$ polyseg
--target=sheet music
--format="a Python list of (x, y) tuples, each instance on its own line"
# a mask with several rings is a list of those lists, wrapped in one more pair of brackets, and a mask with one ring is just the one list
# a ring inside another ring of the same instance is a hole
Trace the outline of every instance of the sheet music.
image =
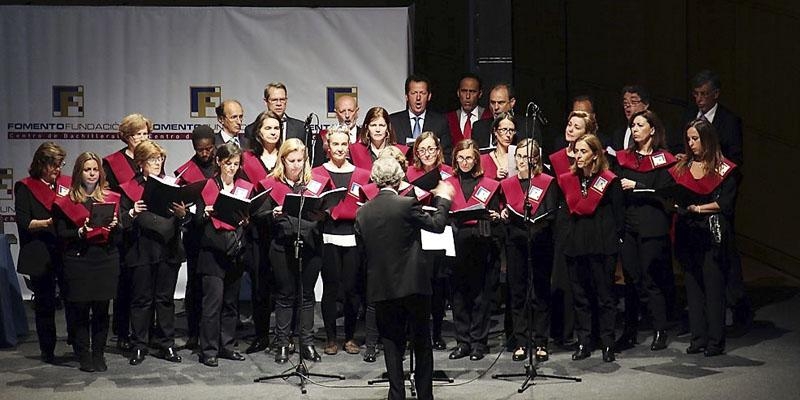
[(455, 257), (456, 255), (455, 246), (452, 227), (448, 225), (442, 233), (435, 233), (424, 230), (420, 230), (421, 234), (421, 244), (423, 250), (445, 250), (445, 255), (449, 257)]

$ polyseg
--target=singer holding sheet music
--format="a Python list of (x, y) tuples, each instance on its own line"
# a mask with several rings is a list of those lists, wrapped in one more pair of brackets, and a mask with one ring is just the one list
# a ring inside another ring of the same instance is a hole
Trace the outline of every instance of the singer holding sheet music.
[[(314, 286), (320, 273), (322, 244), (318, 221), (324, 218), (324, 214), (316, 212), (315, 220), (298, 219), (296, 215), (289, 215), (283, 212), (284, 201), (287, 194), (304, 192), (318, 194), (327, 183), (324, 179), (316, 177), (312, 178), (312, 174), (305, 145), (298, 138), (291, 138), (284, 141), (279, 151), (279, 161), (271, 174), (259, 183), (263, 188), (271, 188), (270, 196), (274, 202), (272, 230), (270, 234), (269, 256), (274, 276), (275, 326), (276, 363), (286, 363), (289, 358), (289, 336), (298, 296), (301, 300), (297, 312), (300, 325), (300, 356), (307, 360), (317, 361), (321, 359), (315, 348), (313, 340), (314, 309), (315, 301)], [(299, 276), (298, 260), (295, 251), (295, 244), (298, 228), (304, 245), (301, 250), (302, 264), (302, 276)], [(298, 293), (298, 279), (302, 279), (303, 293)]]
[(490, 318), (493, 303), (492, 298), (499, 276), (499, 269), (496, 263), (499, 244), (498, 237), (502, 236), (504, 229), (496, 222), (500, 219), (499, 208), (500, 201), (499, 190), (499, 182), (484, 175), (480, 162), (480, 155), (476, 143), (469, 138), (456, 144), (453, 155), (454, 168), (457, 168), (457, 175), (445, 180), (454, 187), (455, 191), (452, 202), (452, 211), (458, 211), (471, 206), (482, 206), (489, 211), (484, 218), (475, 220), (464, 220), (454, 216), (452, 220), (456, 252), (451, 281), (453, 292), (453, 317), (457, 342), (457, 346), (449, 355), (449, 359), (458, 359), (468, 356), (474, 361), (482, 359), (488, 351), (488, 338)]
[(725, 347), (725, 272), (733, 252), (737, 251), (732, 236), (734, 232), (730, 222), (733, 216), (737, 185), (736, 165), (722, 155), (716, 129), (706, 119), (699, 119), (689, 123), (686, 133), (685, 154), (689, 155), (669, 170), (673, 178), (686, 192), (685, 199), (678, 199), (678, 216), (675, 226), (675, 255), (684, 268), (691, 336), (691, 341), (686, 353), (693, 354), (703, 352), (706, 357), (723, 354)]
[(618, 178), (608, 168), (608, 163), (600, 141), (595, 135), (585, 134), (576, 139), (574, 147), (575, 162), (568, 172), (559, 176), (558, 180), (564, 194), (569, 213), (566, 221), (564, 249), (567, 268), (572, 286), (576, 317), (575, 329), (578, 339), (578, 347), (572, 356), (572, 360), (581, 360), (591, 356), (592, 337), (593, 303), (597, 305), (600, 338), (604, 362), (614, 362), (614, 329), (616, 310), (613, 292), (614, 273), (617, 255), (621, 246), (624, 224), (624, 206), (621, 186)]
[(78, 156), (73, 169), (73, 179), (68, 196), (58, 198), (54, 203), (54, 214), (56, 229), (63, 251), (66, 306), (70, 308), (76, 353), (80, 363), (80, 370), (87, 372), (102, 372), (107, 370), (104, 353), (109, 327), (109, 301), (115, 297), (120, 264), (117, 242), (120, 238), (116, 210), (109, 221), (90, 221), (93, 204), (109, 204), (113, 207), (118, 207), (120, 197), (117, 193), (109, 191), (100, 157), (92, 152), (84, 152)]
[[(142, 198), (145, 184), (149, 176), (162, 176), (167, 152), (157, 143), (147, 140), (138, 144), (134, 151), (134, 159), (141, 172), (135, 178), (120, 186), (123, 195), (120, 204), (120, 222), (124, 236), (124, 267), (129, 269), (132, 287), (131, 316), (131, 339), (133, 350), (129, 358), (130, 365), (141, 365), (148, 352), (148, 343), (155, 343), (158, 347), (157, 356), (171, 362), (180, 362), (181, 358), (174, 347), (175, 320), (174, 309), (174, 294), (180, 265), (186, 259), (179, 228), (187, 219), (186, 204), (172, 203), (170, 216), (162, 216), (150, 211)], [(159, 328), (152, 330), (155, 337), (151, 340), (150, 333), (154, 315)]]
[(323, 253), (323, 261), (321, 273), (323, 284), (323, 292), (321, 306), (327, 341), (323, 350), (325, 354), (334, 355), (338, 352), (336, 321), (338, 316), (337, 303), (341, 292), (344, 315), (344, 350), (349, 354), (360, 354), (359, 344), (354, 339), (358, 310), (360, 303), (359, 283), (360, 258), (357, 249), (353, 227), (362, 187), (369, 183), (369, 171), (355, 166), (347, 160), (350, 143), (350, 128), (345, 125), (337, 125), (330, 126), (326, 136), (329, 161), (313, 170), (314, 174), (328, 176), (330, 184), (336, 188), (346, 187), (347, 193), (341, 202), (330, 210), (329, 217), (325, 219), (322, 225)]
[(617, 171), (625, 197), (625, 233), (621, 254), (621, 260), (626, 283), (625, 328), (622, 335), (616, 342), (616, 350), (633, 347), (636, 342), (640, 306), (646, 306), (650, 314), (654, 332), (650, 349), (655, 351), (667, 348), (667, 318), (665, 294), (672, 285), (669, 232), (671, 220), (661, 201), (651, 191), (673, 184), (668, 169), (677, 161), (666, 149), (665, 128), (654, 111), (644, 110), (633, 114), (630, 121), (631, 137), (629, 148), (616, 151)]
[[(506, 251), (507, 257), (507, 281), (509, 286), (514, 338), (516, 345), (512, 358), (516, 361), (527, 360), (528, 351), (535, 351), (535, 359), (540, 362), (549, 360), (548, 343), (550, 324), (551, 276), (553, 260), (553, 235), (551, 225), (555, 218), (561, 196), (554, 178), (544, 173), (538, 142), (526, 138), (520, 141), (515, 151), (515, 158), (517, 174), (501, 181), (501, 188), (508, 207), (502, 210), (501, 216), (507, 223)], [(526, 309), (526, 299), (531, 296), (529, 284), (529, 267), (532, 268), (533, 280), (532, 309)], [(526, 201), (530, 206), (529, 218), (537, 222), (524, 221)], [(529, 334), (533, 334), (535, 350), (527, 348)], [(531, 310), (533, 314), (533, 324), (528, 324)], [(529, 325), (533, 327), (533, 332), (527, 332)], [(533, 262), (530, 266), (528, 260), (529, 256)]]

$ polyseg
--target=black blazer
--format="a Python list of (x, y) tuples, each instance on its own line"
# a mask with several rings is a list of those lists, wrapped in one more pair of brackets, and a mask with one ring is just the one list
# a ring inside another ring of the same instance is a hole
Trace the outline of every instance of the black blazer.
[[(429, 109), (426, 111), (421, 132), (430, 131), (434, 132), (439, 139), (446, 164), (450, 165), (451, 163), (453, 145), (450, 135), (449, 126), (446, 119), (443, 115)], [(390, 115), (390, 119), (396, 135), (398, 144), (406, 144), (407, 139), (413, 137), (413, 127), (411, 126), (408, 109), (396, 112)]]
[(451, 201), (435, 196), (433, 203), (437, 210), (431, 215), (422, 210), (421, 204), (414, 198), (401, 196), (387, 190), (381, 190), (377, 196), (360, 208), (356, 216), (355, 229), (358, 244), (367, 266), (367, 301), (372, 302), (396, 299), (415, 294), (430, 295), (433, 263), (423, 253), (421, 246), (420, 229), (436, 232), (443, 232), (446, 227)]
[[(740, 167), (743, 165), (743, 141), (742, 122), (741, 118), (719, 103), (712, 124), (716, 130), (719, 137), (721, 151), (726, 158), (732, 161)], [(672, 148), (673, 152), (678, 153), (684, 153), (685, 132), (684, 127), (696, 118), (698, 111), (697, 107), (693, 105), (688, 109), (684, 120), (685, 124), (681, 127), (679, 140), (674, 137), (673, 142), (676, 148)]]
[[(243, 133), (239, 133), (237, 136), (240, 144), (240, 148), (244, 150), (249, 148), (249, 140), (247, 135)], [(225, 142), (221, 132), (215, 132), (214, 137), (214, 143), (215, 147), (218, 147), (226, 143)]]

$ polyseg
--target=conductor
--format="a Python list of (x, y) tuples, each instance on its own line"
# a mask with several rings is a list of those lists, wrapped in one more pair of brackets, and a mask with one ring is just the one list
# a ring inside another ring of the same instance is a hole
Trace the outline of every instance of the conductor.
[(374, 162), (371, 172), (371, 179), (380, 189), (379, 194), (358, 211), (355, 224), (355, 231), (367, 270), (367, 302), (375, 304), (377, 326), (384, 345), (386, 367), (390, 384), (388, 400), (405, 400), (404, 374), (402, 362), (406, 344), (406, 321), (411, 325), (413, 349), (417, 362), (415, 374), (417, 395), (419, 400), (432, 400), (433, 357), (429, 326), (431, 286), (431, 259), (427, 259), (421, 249), (420, 229), (440, 233), (444, 231), (454, 190), (450, 184), (442, 182), (431, 192), (436, 196), (432, 202), (435, 212), (428, 214), (414, 197), (399, 196), (397, 190), (405, 174), (399, 164), (393, 157), (382, 157)]

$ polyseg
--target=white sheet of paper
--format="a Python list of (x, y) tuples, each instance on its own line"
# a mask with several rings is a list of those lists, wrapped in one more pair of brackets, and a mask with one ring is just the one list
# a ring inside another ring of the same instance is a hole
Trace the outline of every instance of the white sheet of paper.
[(445, 255), (449, 257), (455, 257), (456, 255), (452, 226), (447, 225), (443, 233), (435, 233), (421, 229), (421, 244), (423, 250), (445, 250)]

